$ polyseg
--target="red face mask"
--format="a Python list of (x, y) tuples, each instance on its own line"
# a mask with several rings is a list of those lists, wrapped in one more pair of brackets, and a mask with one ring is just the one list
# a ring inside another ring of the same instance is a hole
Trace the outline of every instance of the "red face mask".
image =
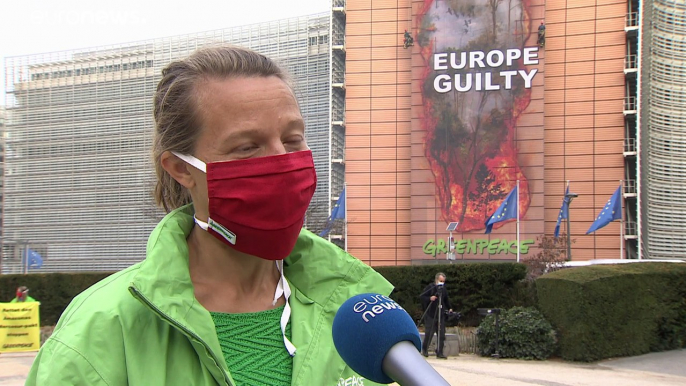
[(269, 260), (282, 260), (290, 254), (294, 247), (303, 224), (305, 214), (316, 188), (316, 174), (311, 151), (307, 150), (279, 155), (205, 164), (193, 156), (172, 153), (207, 174), (209, 206), (209, 217), (207, 223), (195, 218), (196, 223), (220, 240), (238, 251)]

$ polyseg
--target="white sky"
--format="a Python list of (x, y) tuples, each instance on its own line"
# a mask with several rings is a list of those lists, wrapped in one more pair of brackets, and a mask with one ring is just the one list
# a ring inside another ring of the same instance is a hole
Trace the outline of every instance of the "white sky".
[(160, 1), (140, 0), (0, 0), (0, 37), (0, 105), (5, 105), (5, 57), (51, 52), (130, 42), (224, 28), (328, 11), (332, 0), (164, 0)]

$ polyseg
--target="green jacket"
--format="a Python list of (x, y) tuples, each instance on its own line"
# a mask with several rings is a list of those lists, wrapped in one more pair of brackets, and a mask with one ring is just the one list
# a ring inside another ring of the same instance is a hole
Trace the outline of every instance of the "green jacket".
[[(37, 301), (33, 298), (29, 296), (27, 296), (25, 300), (22, 302), (35, 302)], [(11, 303), (15, 303), (20, 302), (18, 298), (16, 297), (9, 302)]]
[[(192, 206), (186, 206), (170, 213), (157, 226), (148, 240), (146, 259), (97, 283), (76, 297), (62, 315), (52, 335), (40, 350), (30, 371), (25, 385), (142, 385), (235, 385), (223, 357), (211, 315), (195, 299), (188, 268), (188, 250), (185, 240), (194, 225)], [(368, 266), (312, 233), (303, 229), (292, 253), (285, 261), (284, 272), (291, 287), (291, 342), (298, 348), (293, 360), (292, 385), (336, 386), (340, 384), (375, 385), (367, 379), (360, 383), (359, 376), (347, 367), (335, 350), (332, 339), (332, 322), (338, 308), (347, 298), (361, 293), (372, 292), (389, 295), (392, 285)]]

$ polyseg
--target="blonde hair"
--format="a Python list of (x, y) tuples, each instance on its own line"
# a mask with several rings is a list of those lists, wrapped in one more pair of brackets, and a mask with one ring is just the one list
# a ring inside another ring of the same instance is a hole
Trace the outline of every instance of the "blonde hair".
[(204, 47), (197, 50), (187, 58), (172, 62), (162, 70), (162, 78), (157, 86), (153, 102), (153, 114), (155, 122), (155, 130), (152, 153), (157, 179), (154, 194), (155, 202), (168, 212), (191, 202), (190, 193), (164, 170), (161, 164), (161, 155), (166, 151), (174, 151), (186, 154), (192, 154), (197, 140), (201, 133), (197, 100), (199, 83), (211, 79), (222, 79), (238, 77), (266, 77), (275, 76), (282, 80), (292, 89), (290, 79), (284, 70), (272, 60), (254, 51), (240, 47), (228, 45)]

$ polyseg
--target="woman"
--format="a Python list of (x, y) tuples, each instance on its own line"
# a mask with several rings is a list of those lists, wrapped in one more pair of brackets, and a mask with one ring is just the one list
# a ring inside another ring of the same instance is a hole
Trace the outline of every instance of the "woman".
[(154, 97), (155, 138), (153, 153), (158, 180), (155, 193), (157, 202), (169, 212), (149, 237), (145, 260), (94, 285), (74, 299), (62, 316), (54, 332), (38, 354), (26, 385), (332, 385), (358, 378), (337, 355), (331, 337), (332, 320), (338, 308), (348, 297), (365, 292), (391, 293), (391, 285), (365, 264), (302, 228), (304, 216), (317, 183), (311, 154), (305, 142), (303, 118), (285, 73), (269, 59), (247, 49), (223, 46), (201, 49), (185, 59), (167, 65)]

